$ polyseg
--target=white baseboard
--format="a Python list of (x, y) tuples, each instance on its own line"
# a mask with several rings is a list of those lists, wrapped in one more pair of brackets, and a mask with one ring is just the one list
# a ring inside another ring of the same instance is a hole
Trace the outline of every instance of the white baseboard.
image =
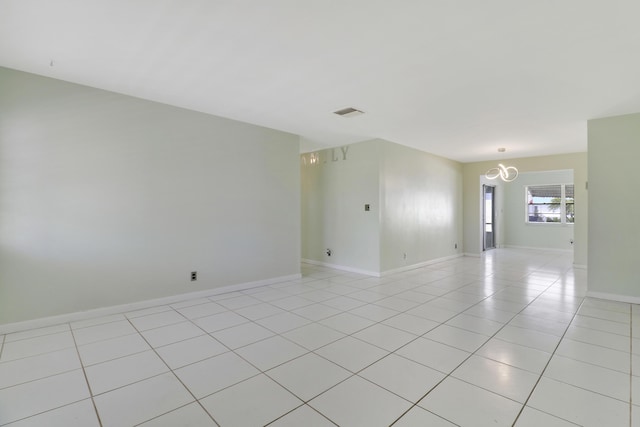
[(408, 271), (446, 261), (458, 258), (464, 256), (461, 254), (456, 254), (454, 255), (448, 256), (422, 262), (401, 267), (389, 270), (386, 270), (380, 273), (381, 278), (382, 277), (397, 273)]
[(549, 252), (568, 253), (573, 253), (573, 249), (560, 249), (556, 248), (534, 247), (518, 246), (512, 245), (504, 245), (504, 248), (519, 249), (532, 250)]
[(380, 277), (380, 273), (372, 271), (366, 270), (345, 266), (323, 262), (314, 260), (305, 259), (300, 260), (304, 263), (332, 268), (338, 270), (344, 271), (376, 277)]
[(338, 270), (362, 274), (374, 277), (382, 277), (401, 272), (412, 270), (426, 266), (453, 259), (464, 256), (461, 254), (456, 254), (454, 255), (435, 259), (405, 266), (381, 272), (369, 271), (351, 267), (333, 264), (307, 259), (302, 259), (302, 262), (314, 265), (322, 266)]
[(296, 274), (226, 286), (200, 291), (191, 292), (177, 295), (129, 303), (124, 304), (53, 316), (18, 322), (0, 325), (0, 334), (6, 334), (31, 329), (44, 327), (83, 320), (110, 315), (124, 313), (148, 308), (161, 305), (166, 305), (193, 299), (212, 296), (221, 294), (264, 286), (272, 284), (300, 279), (302, 277), (300, 273)]
[(624, 295), (608, 293), (601, 292), (587, 291), (587, 297), (589, 297), (620, 302), (636, 304), (640, 304), (640, 297), (636, 297)]
[(466, 251), (463, 255), (463, 256), (470, 257), (480, 258), (482, 257), (482, 253), (466, 253)]
[(587, 270), (587, 265), (579, 264), (573, 264), (573, 267), (577, 269)]

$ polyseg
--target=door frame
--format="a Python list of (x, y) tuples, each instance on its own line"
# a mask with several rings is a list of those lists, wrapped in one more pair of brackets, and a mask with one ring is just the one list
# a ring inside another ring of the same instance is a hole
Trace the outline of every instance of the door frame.
[[(481, 200), (482, 207), (481, 223), (482, 237), (482, 250), (485, 251), (489, 249), (494, 249), (497, 247), (496, 242), (497, 241), (496, 234), (496, 186), (494, 185), (482, 184), (482, 202)], [(488, 223), (487, 220), (486, 197), (488, 193), (486, 189), (491, 188), (490, 194), (492, 195), (491, 200), (491, 210), (492, 240), (493, 246), (487, 246), (487, 234), (486, 227)]]

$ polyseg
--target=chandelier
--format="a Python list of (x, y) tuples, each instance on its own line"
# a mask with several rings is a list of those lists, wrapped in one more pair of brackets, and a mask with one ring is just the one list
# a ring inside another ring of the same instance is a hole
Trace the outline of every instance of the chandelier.
[(511, 182), (515, 180), (518, 176), (518, 170), (516, 167), (512, 166), (505, 167), (503, 164), (499, 164), (498, 167), (493, 168), (488, 170), (485, 175), (488, 179), (492, 180), (497, 178), (501, 178), (504, 182)]
[[(518, 176), (518, 169), (513, 166), (505, 166), (502, 164), (498, 164), (498, 167), (492, 168), (487, 171), (485, 175), (487, 179), (493, 180), (494, 179), (501, 178), (505, 182), (511, 182), (515, 180)], [(502, 147), (497, 149), (499, 153), (504, 153), (507, 149)]]

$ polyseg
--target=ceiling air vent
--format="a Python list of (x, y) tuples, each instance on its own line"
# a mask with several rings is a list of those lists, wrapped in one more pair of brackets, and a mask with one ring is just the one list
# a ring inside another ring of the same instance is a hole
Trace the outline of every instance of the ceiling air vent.
[(336, 114), (343, 117), (353, 117), (359, 115), (364, 114), (364, 112), (354, 108), (350, 107), (346, 108), (344, 108), (333, 112)]

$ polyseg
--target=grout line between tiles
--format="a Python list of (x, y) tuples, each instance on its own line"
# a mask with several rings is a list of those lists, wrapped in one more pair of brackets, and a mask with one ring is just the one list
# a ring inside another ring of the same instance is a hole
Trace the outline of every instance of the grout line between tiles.
[[(215, 392), (203, 397), (204, 398), (209, 396), (220, 392), (226, 389), (234, 386), (240, 383), (248, 380), (262, 374), (266, 376), (271, 380), (275, 382), (294, 396), (302, 401), (305, 406), (309, 401), (313, 399), (319, 395), (333, 388), (352, 377), (357, 375), (351, 371), (332, 361), (323, 357), (323, 356), (314, 352), (320, 348), (321, 348), (348, 336), (352, 335), (345, 334), (339, 331), (337, 331), (345, 335), (331, 342), (324, 345), (313, 350), (308, 350), (307, 348), (303, 347), (291, 340), (287, 338), (284, 334), (288, 333), (295, 330), (315, 323), (321, 325), (318, 321), (314, 321), (310, 320), (310, 322), (302, 326), (281, 332), (277, 332), (271, 329), (267, 328), (276, 335), (273, 336), (278, 336), (289, 341), (305, 350), (305, 353), (281, 363), (275, 366), (271, 367), (266, 370), (263, 370), (239, 354), (235, 350), (229, 349), (237, 356), (241, 358), (251, 365), (255, 367), (259, 372), (259, 374), (254, 375), (239, 382), (228, 386)], [(348, 377), (326, 390), (311, 398), (312, 399), (305, 400), (300, 397), (275, 379), (270, 376), (268, 372), (273, 369), (297, 359), (305, 356), (312, 353), (319, 357), (323, 358), (329, 362), (337, 365), (351, 373)], [(284, 313), (285, 312), (296, 315), (298, 315), (292, 311), (298, 309), (302, 307), (295, 307), (291, 309), (285, 309), (277, 306), (273, 304), (269, 303), (275, 307), (282, 309)], [(242, 348), (251, 345), (257, 342), (260, 342), (273, 337), (269, 337), (262, 339), (246, 345), (247, 346), (239, 347)], [(310, 301), (312, 302), (304, 307), (309, 306), (315, 304), (322, 304), (322, 301)], [(316, 408), (310, 407), (314, 410), (319, 413), (324, 417), (328, 419), (333, 423), (327, 416), (314, 409)], [(261, 326), (260, 324), (248, 318), (249, 321), (257, 324)], [(386, 355), (372, 363), (375, 363), (388, 355)], [(334, 315), (338, 315), (348, 311), (341, 311), (343, 312)], [(246, 318), (247, 317), (237, 313), (236, 314)], [(375, 322), (375, 320), (373, 324), (382, 323), (380, 322)], [(336, 297), (344, 296), (336, 294)], [(363, 305), (370, 304), (365, 302)], [(283, 414), (280, 418), (287, 414)], [(358, 293), (358, 290), (353, 291)], [(232, 311), (235, 313), (235, 310), (230, 310)], [(309, 319), (304, 318), (308, 321)], [(288, 296), (284, 298), (289, 298)], [(270, 315), (266, 317), (271, 317)], [(328, 317), (333, 317), (332, 315)], [(301, 295), (299, 294), (294, 296)], [(355, 333), (359, 331), (353, 332)], [(226, 344), (225, 347), (230, 348), (226, 346)], [(274, 420), (269, 423), (274, 421)]]
[(45, 410), (35, 413), (29, 415), (22, 418), (11, 421), (8, 423), (2, 424), (2, 427), (6, 426), (10, 427), (15, 424), (19, 422), (25, 421), (31, 418), (64, 408), (78, 403), (88, 399), (87, 397), (86, 399), (82, 399), (65, 404), (58, 407)]
[(145, 350), (138, 351), (131, 353), (123, 355), (110, 358), (110, 359), (98, 362), (97, 363), (85, 364), (81, 362), (85, 368), (90, 368), (117, 360), (136, 355), (149, 351), (151, 349), (143, 349)]
[[(118, 313), (118, 314), (106, 316), (100, 316), (93, 318), (77, 321), (69, 323), (71, 330), (80, 330), (92, 327), (104, 325), (121, 321), (126, 320), (126, 316), (122, 313)], [(99, 319), (105, 317), (114, 317), (119, 315), (123, 317), (99, 323), (93, 324), (89, 324), (85, 326), (76, 327), (74, 328), (70, 323), (75, 323), (86, 322), (92, 320)]]
[[(29, 329), (10, 333), (5, 335), (5, 340), (7, 344), (13, 342), (19, 342), (31, 339), (35, 339), (56, 334), (59, 334), (67, 332), (70, 330), (70, 326), (67, 322), (38, 328)], [(18, 334), (22, 334), (29, 331), (37, 331), (43, 329), (52, 329), (63, 325), (67, 325), (67, 329), (62, 331), (57, 331), (45, 333), (40, 334), (16, 339), (9, 340), (10, 336)]]
[[(391, 393), (403, 399), (404, 400), (408, 400), (403, 397), (398, 395), (394, 392), (359, 375), (359, 373), (376, 363), (387, 357), (391, 354), (395, 354), (397, 351), (413, 342), (422, 337), (432, 330), (442, 325), (463, 313), (472, 307), (478, 304), (494, 295), (501, 291), (496, 291), (469, 307), (462, 311), (457, 313), (448, 319), (445, 320), (438, 325), (426, 332), (421, 335), (390, 352), (387, 350), (377, 346), (375, 344), (369, 343), (354, 336), (353, 335), (363, 330), (378, 324), (382, 323), (387, 320), (391, 318), (401, 314), (405, 314), (412, 309), (408, 309), (395, 315), (377, 322), (374, 322), (374, 324), (361, 329), (352, 333), (348, 335), (352, 337), (368, 344), (373, 345), (389, 353), (367, 365), (356, 372), (352, 375), (319, 394), (319, 395), (325, 393), (341, 384), (354, 376), (357, 376), (377, 386), (382, 388)], [(423, 399), (426, 395), (434, 389), (443, 381), (450, 376), (450, 373), (442, 373), (445, 374), (445, 377), (435, 385), (423, 396), (415, 403), (408, 401), (413, 404), (397, 419), (391, 424), (393, 424), (399, 420), (403, 416), (414, 407), (416, 406), (419, 401)], [(457, 291), (461, 287), (467, 286), (463, 284), (460, 286), (436, 297), (433, 299), (441, 298), (450, 293)], [(467, 360), (474, 355), (477, 350), (473, 352), (451, 371), (452, 372), (460, 366)], [(509, 323), (507, 322), (497, 331), (484, 342), (486, 342), (494, 336), (503, 328)], [(315, 353), (314, 349), (314, 354), (324, 358), (321, 354)], [(317, 397), (318, 395), (310, 399), (308, 400), (310, 401)], [(512, 316), (512, 320), (513, 318), (519, 313), (517, 313)], [(326, 358), (329, 362), (336, 363)], [(553, 282), (547, 288), (547, 289), (553, 285)], [(542, 295), (543, 290), (538, 296)], [(366, 303), (369, 304), (376, 304), (374, 303)], [(525, 306), (521, 311), (527, 307)], [(422, 286), (419, 285), (415, 287)], [(395, 328), (401, 330), (403, 329)], [(454, 348), (456, 347), (448, 346)], [(397, 356), (404, 357), (399, 355)], [(536, 297), (534, 300), (538, 298)], [(361, 317), (361, 316), (355, 315)]]
[[(33, 379), (14, 384), (4, 387), (0, 387), (0, 390), (3, 390), (31, 383), (42, 380), (69, 373), (81, 369), (79, 368), (75, 368), (73, 369), (66, 370), (64, 371), (58, 372)], [(67, 405), (62, 405), (65, 406)]]
[(69, 325), (70, 332), (74, 343), (76, 352), (86, 383), (89, 393), (92, 404), (100, 427), (103, 426), (101, 418), (94, 400), (94, 395), (91, 388), (88, 377), (86, 373), (86, 370), (81, 357), (73, 330)]
[[(582, 302), (579, 306), (560, 339), (551, 354), (551, 356), (545, 365), (538, 378), (517, 415), (513, 423), (513, 427), (520, 417), (524, 409), (527, 405), (530, 399), (537, 387), (555, 354), (557, 350), (563, 341), (566, 334), (573, 320), (584, 303), (584, 298)], [(555, 415), (549, 414), (557, 418), (560, 418)]]
[[(441, 380), (437, 383), (419, 399), (406, 411), (397, 418), (391, 425), (395, 424), (397, 422), (407, 413), (416, 406), (421, 401), (432, 391), (448, 378), (452, 375), (451, 374), (461, 366), (468, 360), (477, 353), (477, 351), (483, 346), (479, 346), (476, 350), (472, 352), (453, 369)], [(528, 307), (532, 304), (550, 288), (555, 284), (557, 280), (552, 283), (548, 285), (546, 289), (542, 291), (530, 302), (517, 313), (514, 314), (508, 322), (507, 322), (499, 329), (485, 341), (485, 343), (493, 338), (512, 321), (515, 317), (521, 313)], [(514, 421), (514, 425), (521, 413), (533, 391), (537, 385), (542, 376), (542, 372), (524, 404), (522, 406), (517, 416)], [(475, 304), (462, 312), (457, 314), (450, 319), (442, 323), (443, 324), (452, 319), (458, 315), (463, 313), (495, 294), (495, 293), (488, 296), (484, 299)], [(562, 338), (560, 338), (556, 347), (560, 345)], [(547, 366), (553, 356), (553, 353), (547, 362)], [(499, 394), (489, 390), (488, 391), (495, 394)], [(567, 326), (567, 329), (570, 324), (570, 322)]]
[[(160, 360), (164, 363), (168, 370), (180, 383), (184, 388), (193, 398), (204, 411), (213, 421), (218, 427), (220, 425), (211, 414), (204, 407), (200, 401), (179, 377), (174, 371), (151, 344), (147, 340), (131, 321), (132, 320), (128, 319), (129, 322), (133, 328), (137, 331), (140, 336), (147, 344)], [(161, 416), (174, 411), (183, 406), (181, 406), (163, 414), (161, 414), (155, 417)], [(172, 308), (170, 309), (184, 317), (184, 315)], [(155, 376), (157, 376), (166, 374), (167, 372), (162, 373)], [(149, 378), (146, 378), (139, 381), (143, 381)], [(148, 421), (150, 420), (144, 420), (143, 423)], [(192, 401), (187, 404), (193, 403)], [(127, 384), (126, 386), (131, 384)]]
[[(158, 415), (154, 417), (143, 421), (134, 425), (134, 427), (137, 427), (142, 425), (150, 421), (155, 420), (161, 417), (181, 409), (194, 403), (200, 403), (196, 401), (197, 402), (189, 402), (176, 408), (166, 412)], [(214, 424), (219, 427), (219, 424), (214, 421)], [(209, 415), (208, 413), (207, 411), (207, 415)]]
[[(18, 360), (27, 358), (46, 354), (63, 350), (73, 348), (75, 344), (71, 344), (65, 347), (57, 348), (52, 350), (48, 350), (41, 352), (32, 354), (22, 355), (19, 357), (15, 357), (8, 360), (2, 360), (2, 362), (6, 362)], [(46, 336), (57, 335), (65, 334), (71, 331), (62, 331), (64, 332), (59, 332), (52, 334), (45, 335), (41, 336), (8, 342), (5, 343), (4, 348), (4, 354), (6, 354), (6, 348), (13, 343), (17, 343), (25, 340), (42, 338)]]
[[(377, 346), (371, 343), (360, 339), (352, 335), (356, 334), (362, 330), (379, 324), (385, 324), (385, 325), (398, 330), (408, 332), (404, 330), (404, 329), (390, 325), (386, 325), (384, 322), (388, 320), (401, 314), (405, 314), (409, 311), (416, 307), (413, 307), (406, 310), (401, 310), (399, 311), (395, 309), (390, 309), (391, 310), (397, 313), (392, 316), (378, 321), (374, 321), (358, 315), (352, 313), (353, 308), (348, 310), (340, 309), (336, 309), (340, 312), (330, 316), (317, 320), (307, 319), (310, 323), (288, 331), (279, 332), (271, 331), (275, 333), (274, 337), (275, 336), (279, 336), (289, 341), (294, 343), (299, 346), (300, 345), (289, 339), (283, 335), (295, 330), (309, 325), (316, 324), (321, 325), (323, 324), (319, 322), (321, 322), (332, 317), (347, 313), (351, 314), (355, 316), (360, 317), (368, 321), (372, 322), (372, 324), (353, 332), (349, 334), (345, 334), (341, 331), (337, 331), (346, 336), (350, 336), (371, 345)], [(401, 346), (390, 352), (389, 350), (383, 349), (387, 354), (379, 359), (361, 369), (355, 373), (351, 373), (347, 378), (339, 383), (339, 384), (357, 375), (365, 369), (381, 360), (386, 357), (387, 357), (391, 354), (394, 354), (403, 347), (407, 345), (421, 337), (425, 335), (435, 328), (440, 326), (470, 309), (470, 308), (475, 306), (479, 304), (489, 298), (493, 297), (497, 294), (504, 290), (509, 288), (514, 287), (520, 288), (520, 285), (512, 285), (510, 284), (504, 287), (500, 287), (496, 292), (494, 292), (490, 295), (485, 296), (484, 298), (470, 306), (466, 308), (462, 311), (460, 311), (455, 314), (448, 319), (441, 322), (436, 320), (437, 325), (420, 335), (410, 341), (402, 346)], [(376, 303), (388, 298), (393, 297), (397, 297), (397, 295), (414, 289), (420, 287), (424, 286), (430, 283), (434, 283), (439, 281), (448, 277), (454, 277), (459, 274), (468, 274), (463, 270), (453, 269), (456, 271), (446, 271), (446, 275), (442, 277), (428, 281), (429, 282), (422, 283), (422, 281), (415, 281), (415, 286), (408, 288), (402, 290), (393, 294), (385, 294), (379, 299), (375, 301), (371, 302), (364, 302), (358, 299), (358, 301), (362, 302), (362, 306), (370, 305), (371, 306), (381, 307), (385, 309), (389, 309), (389, 307), (380, 306)], [(365, 288), (357, 288), (353, 286), (354, 289), (353, 292), (345, 293), (336, 293), (334, 297), (330, 298), (333, 299), (343, 297), (348, 298), (352, 298), (349, 295), (357, 292), (364, 291), (375, 287), (388, 285), (392, 287), (394, 282), (399, 282), (403, 280), (417, 276), (417, 275), (406, 275), (400, 276), (394, 280), (388, 280), (391, 278), (387, 278), (388, 281), (381, 283), (374, 284)], [(333, 293), (331, 290), (326, 289), (324, 285), (315, 289), (310, 289), (304, 292), (296, 294), (291, 294), (290, 296), (286, 296), (282, 298), (279, 298), (268, 301), (261, 300), (255, 304), (264, 303), (269, 304), (282, 310), (289, 313), (296, 314), (293, 310), (297, 310), (301, 307), (296, 307), (289, 309), (283, 309), (271, 303), (284, 298), (287, 298), (291, 296), (299, 296), (304, 299), (304, 294), (308, 292), (314, 292), (319, 291)], [(557, 281), (557, 280), (547, 286), (544, 290), (540, 291), (535, 290), (538, 294), (535, 299), (530, 302), (519, 312), (512, 315), (510, 319), (506, 322), (502, 324), (502, 325), (493, 335), (486, 337), (485, 343), (491, 339), (505, 327), (510, 324), (511, 321), (527, 307), (547, 292)], [(461, 289), (475, 282), (470, 282), (472, 283), (467, 283), (461, 284), (455, 288), (451, 290), (450, 286), (443, 287), (443, 289), (449, 289), (443, 294), (439, 295), (435, 295), (431, 301), (436, 300), (442, 298), (451, 293), (461, 291)], [(218, 332), (218, 331), (213, 332), (209, 333), (199, 326), (191, 319), (186, 318), (182, 313), (179, 313), (177, 309), (169, 306), (169, 309), (177, 312), (185, 318), (185, 320), (190, 322), (194, 325), (200, 329), (206, 334), (214, 339), (216, 338), (211, 334)], [(224, 347), (228, 349), (239, 357), (246, 361), (257, 368), (258, 372), (269, 376), (268, 370), (264, 371), (251, 363), (234, 351), (238, 349), (231, 349), (223, 343), (221, 343)], [(321, 282), (327, 280), (327, 277), (341, 277), (340, 273), (336, 274), (330, 275), (326, 277), (320, 277), (316, 278), (312, 281), (306, 283)], [(246, 318), (250, 322), (254, 324), (262, 326), (254, 320), (248, 318), (235, 311), (245, 307), (241, 307), (236, 309), (229, 309), (226, 307), (224, 308), (229, 311)], [(283, 364), (290, 362), (290, 361), (309, 354), (310, 353), (316, 354), (318, 357), (323, 357), (314, 352), (318, 349), (316, 349), (309, 351), (305, 348), (306, 352), (303, 354), (293, 359), (283, 362)], [(307, 306), (315, 305), (316, 304), (325, 305), (324, 303), (329, 300), (313, 301), (310, 300), (310, 302)], [(2, 356), (3, 347), (7, 337), (3, 337), (2, 342), (0, 342), (0, 356)], [(477, 353), (477, 351), (483, 346), (480, 346), (465, 359), (459, 366), (462, 364), (472, 356)], [(164, 359), (161, 358), (157, 352), (155, 347), (149, 345), (165, 364)], [(133, 326), (136, 330), (139, 335), (148, 343), (148, 341), (144, 337), (140, 331), (139, 331)], [(246, 345), (251, 345), (251, 344), (265, 340), (272, 337), (267, 337), (251, 343)], [(306, 282), (301, 282), (291, 281), (293, 287), (296, 283), (303, 284)], [(321, 348), (343, 338), (341, 337), (336, 340), (326, 344), (320, 348)], [(365, 278), (358, 278), (353, 280), (354, 282), (361, 280), (368, 280)], [(169, 372), (172, 372), (175, 376), (174, 370), (167, 365)], [(186, 389), (191, 393), (195, 400), (195, 401), (199, 402), (199, 400), (195, 398), (189, 389), (185, 386)], [(469, 272), (468, 275), (472, 275), (480, 276), (476, 273)], [(78, 351), (78, 346), (75, 340), (75, 335), (74, 337), (74, 342), (76, 346), (76, 351)], [(316, 412), (320, 413), (314, 408), (308, 405), (307, 406)], [(256, 376), (261, 374), (257, 374), (242, 381), (245, 381)], [(333, 285), (343, 285), (346, 283), (340, 282)], [(414, 403), (409, 409), (410, 410), (418, 404)], [(444, 271), (446, 270), (434, 270), (428, 269), (427, 271)], [(384, 388), (377, 384), (371, 381), (367, 380), (372, 383), (379, 387)], [(239, 325), (234, 325), (222, 330), (232, 328)], [(84, 364), (82, 363), (82, 359), (80, 359), (81, 364), (84, 372)], [(281, 415), (278, 419), (286, 415), (291, 411)], [(187, 338), (182, 340), (176, 342), (181, 342), (192, 338)], [(462, 330), (468, 330), (463, 328), (459, 328), (456, 326), (452, 326)], [(294, 408), (294, 410), (299, 408), (303, 406), (304, 404)], [(564, 334), (560, 339), (559, 344), (564, 338)], [(231, 385), (223, 389), (216, 392), (216, 393), (225, 389), (234, 385)], [(448, 373), (443, 380), (452, 374)], [(127, 317), (126, 318), (131, 325), (131, 320)], [(332, 361), (328, 361), (339, 366), (341, 366)], [(166, 326), (171, 326), (169, 325), (164, 325), (157, 328), (160, 328)], [(218, 300), (212, 300), (213, 302), (218, 303)], [(314, 395), (309, 401), (316, 397), (318, 397)], [(280, 289), (276, 288), (270, 287), (270, 289)], [(297, 397), (296, 393), (292, 393), (293, 395)], [(428, 320), (420, 316), (417, 316), (423, 319)], [(319, 395), (327, 391), (322, 391), (324, 392), (317, 394)], [(402, 417), (408, 410), (400, 416)], [(175, 344), (174, 343), (170, 343), (165, 345)], [(450, 371), (453, 372), (457, 367)], [(184, 385), (180, 379), (178, 378), (179, 381)], [(424, 396), (417, 401), (419, 402)], [(575, 318), (575, 314), (574, 312), (573, 318)], [(474, 331), (470, 331), (470, 332), (478, 333)], [(427, 394), (433, 390), (432, 388)], [(529, 396), (530, 398), (533, 389)], [(174, 411), (174, 410), (167, 412), (168, 413)], [(451, 267), (455, 266), (453, 263)], [(504, 281), (506, 279), (499, 279)], [(330, 329), (335, 330), (334, 327)], [(72, 337), (73, 335), (73, 328), (72, 330)], [(439, 384), (438, 382), (434, 388)], [(92, 395), (92, 402), (93, 400), (93, 393)], [(95, 401), (94, 403), (94, 410), (95, 408)], [(323, 413), (322, 416), (326, 417)], [(421, 270), (420, 268), (415, 270)], [(482, 280), (480, 277), (478, 280)], [(150, 315), (155, 313), (149, 313)], [(261, 320), (261, 318), (255, 320)], [(540, 377), (543, 375), (540, 373)], [(79, 354), (78, 352), (78, 357), (80, 357)], [(415, 292), (420, 292), (419, 290)], [(426, 293), (425, 293), (427, 295), (431, 295)], [(248, 293), (244, 295), (249, 295)], [(571, 324), (569, 323), (567, 327)], [(324, 326), (328, 327), (329, 326), (323, 325)], [(217, 343), (219, 341), (216, 339)], [(103, 339), (99, 341), (104, 341)], [(273, 369), (272, 367), (268, 369)], [(204, 411), (208, 414), (206, 410)], [(179, 308), (183, 309), (184, 307)], [(329, 390), (334, 387), (331, 387)], [(517, 415), (520, 416), (520, 413)], [(523, 276), (521, 279), (525, 277)], [(421, 303), (421, 305), (425, 303)], [(549, 362), (548, 360), (547, 366)], [(281, 366), (281, 364), (277, 366)], [(160, 416), (164, 414), (158, 415)], [(566, 335), (566, 328), (565, 333)], [(86, 373), (85, 378), (86, 380)], [(541, 379), (539, 378), (538, 381)], [(211, 356), (216, 357), (217, 356)], [(525, 404), (526, 407), (526, 401)]]
[(302, 403), (302, 404), (283, 414), (277, 418), (267, 423), (264, 427), (268, 427), (269, 426), (293, 412), (301, 408), (302, 407), (306, 407), (312, 410), (321, 416), (332, 424), (338, 427), (340, 427), (339, 425), (334, 422), (325, 415), (306, 403)]

